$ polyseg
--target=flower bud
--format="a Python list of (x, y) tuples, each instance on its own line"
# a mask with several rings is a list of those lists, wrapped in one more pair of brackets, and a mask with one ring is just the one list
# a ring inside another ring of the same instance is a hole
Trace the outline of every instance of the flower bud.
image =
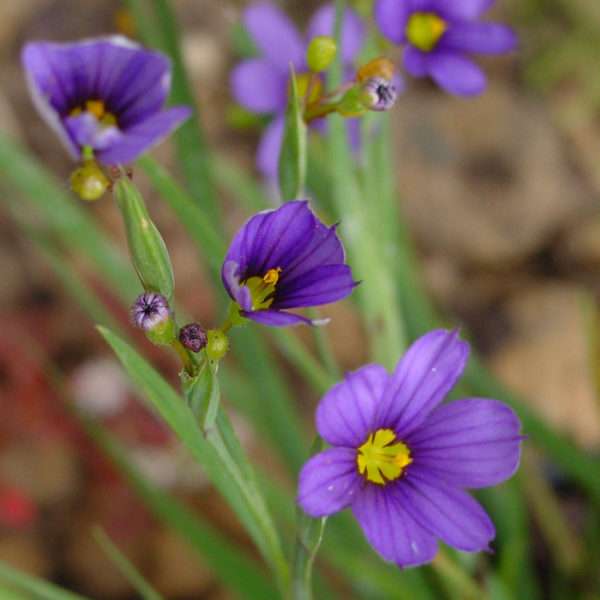
[(395, 70), (394, 64), (388, 59), (384, 57), (379, 57), (367, 63), (359, 68), (356, 74), (356, 80), (361, 83), (366, 80), (378, 77), (390, 81), (393, 79)]
[(375, 77), (365, 81), (362, 85), (362, 90), (361, 99), (364, 105), (368, 110), (377, 111), (386, 111), (392, 108), (397, 98), (397, 92), (395, 87), (392, 82), (380, 77)]
[(134, 324), (145, 331), (146, 335), (151, 342), (158, 345), (169, 345), (176, 339), (175, 330), (175, 325), (169, 305), (165, 297), (157, 293), (151, 292), (146, 292), (138, 297), (132, 306), (131, 311), (131, 317)]
[(179, 335), (179, 340), (186, 349), (196, 353), (203, 349), (207, 344), (207, 334), (198, 323), (190, 323), (181, 328)]
[(315, 36), (310, 42), (306, 53), (307, 64), (310, 70), (315, 73), (319, 73), (328, 69), (334, 61), (337, 51), (337, 47), (334, 39), (328, 36)]
[(81, 199), (87, 201), (93, 201), (97, 200), (104, 195), (110, 185), (110, 181), (98, 164), (92, 159), (87, 159), (70, 175), (70, 182), (72, 190)]
[(174, 277), (171, 263), (166, 246), (158, 230), (150, 218), (142, 197), (137, 189), (128, 178), (122, 177), (114, 185), (114, 192), (125, 223), (129, 249), (133, 265), (144, 288), (148, 292), (157, 292), (170, 301), (172, 297), (174, 288)]
[(229, 342), (227, 336), (220, 329), (215, 329), (207, 331), (207, 337), (206, 354), (209, 360), (217, 361), (223, 358), (227, 352), (229, 347)]

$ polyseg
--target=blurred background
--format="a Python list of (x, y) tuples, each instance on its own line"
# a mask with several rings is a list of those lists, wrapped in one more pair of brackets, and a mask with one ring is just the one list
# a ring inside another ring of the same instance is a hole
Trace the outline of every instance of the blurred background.
[[(490, 15), (517, 28), (522, 46), (516, 55), (483, 61), (491, 84), (482, 97), (467, 101), (447, 96), (429, 84), (412, 80), (393, 111), (398, 199), (419, 252), (425, 284), (440, 310), (469, 331), (490, 368), (553, 427), (595, 457), (600, 454), (599, 346), (600, 255), (600, 3), (596, 0), (501, 0)], [(212, 572), (178, 535), (144, 509), (135, 494), (70, 412), (73, 405), (98, 420), (124, 444), (129, 459), (148, 479), (203, 515), (222, 533), (252, 551), (244, 532), (170, 433), (142, 404), (81, 306), (65, 288), (70, 266), (85, 273), (89, 266), (74, 252), (61, 264), (39, 242), (44, 221), (29, 207), (19, 210), (13, 191), (0, 171), (0, 233), (0, 560), (101, 600), (130, 599), (136, 597), (89, 533), (98, 523), (169, 600), (231, 598)], [(3, 0), (0, 22), (0, 130), (25, 146), (68, 188), (68, 176), (73, 166), (30, 102), (19, 60), (21, 45), (32, 39), (71, 40), (115, 31), (136, 38), (136, 26), (128, 9), (116, 0)], [(525, 456), (536, 476), (526, 486), (531, 560), (540, 584), (539, 597), (600, 599), (600, 513), (587, 497), (554, 467), (529, 449)], [(210, 143), (251, 173), (259, 129), (239, 116), (229, 93), (228, 73), (236, 59), (236, 31), (245, 2), (230, 0), (174, 0), (182, 31), (183, 51)], [(136, 178), (172, 254), (181, 305), (201, 323), (214, 324), (218, 310), (204, 261), (168, 207), (155, 197), (141, 172)], [(366, 335), (349, 301), (322, 311), (334, 319), (327, 330), (337, 359), (345, 370), (365, 362)], [(147, 344), (128, 323), (127, 316), (102, 281), (89, 270), (87, 280), (125, 330), (142, 345), (147, 356), (175, 383), (177, 366), (170, 356)], [(84, 208), (125, 251), (124, 233), (117, 208), (108, 198)], [(278, 462), (266, 449), (247, 418), (240, 412), (234, 421), (251, 454), (277, 472)], [(310, 433), (316, 397), (282, 357), (278, 359), (298, 392), (295, 399)], [(230, 233), (248, 214), (225, 188), (219, 196)], [(290, 0), (281, 4), (302, 25), (319, 2)], [(153, 153), (163, 165), (175, 170), (173, 150), (167, 142)], [(551, 584), (554, 571), (571, 582), (569, 596), (559, 596)], [(552, 509), (559, 511), (566, 528), (548, 526)], [(306, 331), (296, 330), (304, 343), (311, 341)]]

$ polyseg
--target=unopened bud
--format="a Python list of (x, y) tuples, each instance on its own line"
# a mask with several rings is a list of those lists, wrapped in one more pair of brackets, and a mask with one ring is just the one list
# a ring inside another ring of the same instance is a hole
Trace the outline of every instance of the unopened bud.
[(306, 56), (309, 69), (315, 73), (319, 73), (328, 69), (334, 61), (337, 51), (337, 47), (334, 39), (328, 36), (316, 36), (311, 41), (308, 47)]
[(144, 288), (147, 292), (157, 292), (163, 295), (168, 300), (172, 299), (174, 288), (174, 276), (169, 254), (162, 236), (152, 221), (149, 215), (143, 199), (139, 191), (127, 177), (121, 177), (114, 185), (114, 192), (123, 217), (126, 230), (128, 245), (133, 265)]
[(216, 329), (207, 331), (207, 339), (206, 354), (208, 359), (217, 361), (223, 358), (229, 349), (229, 342), (227, 336), (220, 329)]
[(364, 105), (368, 110), (377, 111), (386, 111), (392, 108), (397, 98), (397, 92), (394, 84), (390, 81), (380, 77), (375, 77), (365, 81), (362, 86), (362, 90), (361, 99)]
[(366, 80), (374, 78), (382, 78), (390, 81), (393, 79), (395, 70), (394, 64), (388, 59), (383, 57), (379, 57), (367, 63), (359, 68), (356, 74), (356, 80), (359, 82), (363, 82)]
[(71, 188), (78, 197), (86, 201), (93, 201), (97, 200), (104, 195), (110, 185), (110, 181), (96, 161), (92, 159), (88, 159), (71, 174), (70, 179)]
[(151, 292), (147, 292), (140, 295), (136, 300), (131, 309), (131, 317), (134, 324), (145, 331), (146, 335), (150, 341), (158, 345), (170, 345), (175, 339), (175, 325), (168, 302), (165, 297), (157, 293)]
[(208, 337), (206, 333), (198, 323), (190, 323), (181, 328), (179, 335), (179, 340), (186, 349), (196, 353), (203, 349), (207, 344)]

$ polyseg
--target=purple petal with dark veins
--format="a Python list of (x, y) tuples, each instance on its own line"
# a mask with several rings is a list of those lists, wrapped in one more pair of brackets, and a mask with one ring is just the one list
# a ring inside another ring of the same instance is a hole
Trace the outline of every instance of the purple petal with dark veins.
[(276, 298), (271, 307), (278, 309), (317, 306), (331, 303), (344, 298), (350, 294), (352, 290), (357, 284), (353, 279), (350, 266), (342, 264), (337, 264), (318, 267), (296, 278), (290, 282), (284, 281), (278, 286)]
[(444, 483), (422, 469), (413, 469), (411, 464), (407, 472), (407, 476), (398, 483), (404, 496), (403, 506), (421, 525), (450, 546), (463, 551), (473, 552), (489, 550), (489, 543), (495, 536), (495, 528), (486, 512), (468, 493)]
[(320, 325), (325, 324), (326, 320), (319, 320), (315, 321), (299, 315), (282, 311), (272, 310), (247, 311), (241, 311), (242, 316), (261, 324), (274, 327), (283, 327), (301, 325)]
[(372, 364), (346, 374), (345, 379), (335, 385), (324, 395), (317, 408), (316, 415), (316, 426), (320, 436), (328, 443), (334, 446), (345, 446), (357, 449), (373, 431), (373, 421), (376, 408), (382, 397), (385, 388), (389, 380), (389, 375), (383, 366)]
[(356, 460), (356, 450), (345, 448), (331, 448), (312, 457), (303, 467), (299, 475), (297, 502), (308, 515), (316, 518), (333, 514), (349, 506), (355, 498), (360, 489), (363, 480), (358, 471)]
[(459, 339), (457, 331), (435, 330), (421, 337), (411, 345), (397, 365), (376, 416), (376, 427), (393, 428), (401, 439), (419, 427), (434, 408), (442, 401), (461, 375), (465, 367), (469, 352), (468, 344)]
[(512, 476), (519, 465), (521, 447), (520, 422), (513, 410), (501, 402), (493, 400), (473, 398), (452, 402), (433, 411), (420, 427), (405, 439), (411, 450), (414, 462), (410, 469), (426, 470), (430, 475), (456, 487), (479, 488), (498, 484)]
[(414, 518), (408, 510), (402, 488), (400, 484), (388, 484), (386, 487), (368, 483), (358, 494), (352, 506), (352, 510), (370, 544), (385, 560), (396, 563), (399, 567), (410, 567), (425, 564), (433, 560), (437, 552), (437, 542), (434, 535)]
[(158, 112), (124, 131), (120, 139), (105, 149), (100, 149), (97, 153), (98, 160), (106, 164), (124, 164), (132, 162), (141, 154), (161, 142), (176, 128), (191, 115), (191, 109), (184, 107), (174, 107), (169, 109)]

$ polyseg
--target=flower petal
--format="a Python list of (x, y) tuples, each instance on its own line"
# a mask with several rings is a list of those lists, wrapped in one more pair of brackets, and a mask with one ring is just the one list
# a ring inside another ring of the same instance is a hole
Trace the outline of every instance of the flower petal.
[(299, 477), (297, 502), (308, 515), (316, 518), (333, 514), (349, 506), (356, 496), (362, 483), (362, 478), (358, 472), (355, 450), (344, 448), (331, 448), (312, 457), (302, 468)]
[(450, 2), (447, 0), (433, 0), (432, 7), (435, 11), (449, 18), (454, 19), (468, 20), (476, 18), (480, 16), (491, 7), (495, 0), (453, 0)]
[(489, 550), (489, 543), (495, 536), (495, 527), (485, 511), (468, 493), (444, 483), (427, 473), (423, 469), (411, 468), (401, 483), (405, 498), (404, 507), (424, 527), (447, 544), (457, 549), (470, 552)]
[(238, 303), (241, 308), (246, 311), (251, 310), (252, 304), (252, 300), (250, 291), (247, 286), (241, 284), (239, 274), (240, 268), (237, 262), (230, 260), (224, 263), (222, 270), (222, 280), (227, 291), (231, 298)]
[(233, 71), (231, 77), (232, 92), (237, 102), (250, 111), (261, 113), (270, 113), (285, 110), (287, 93), (286, 89), (287, 83), (287, 75), (264, 59), (251, 59), (241, 62)]
[(454, 95), (466, 97), (480, 94), (485, 89), (486, 83), (486, 77), (482, 70), (470, 60), (456, 53), (447, 51), (440, 51), (430, 56), (429, 63), (429, 72), (431, 76), (441, 88)]
[(454, 385), (464, 370), (469, 352), (468, 344), (460, 340), (456, 331), (434, 330), (420, 338), (411, 345), (397, 365), (376, 415), (376, 428), (385, 427), (395, 429), (399, 437), (403, 438), (416, 429), (442, 400)]
[(73, 117), (67, 117), (64, 121), (65, 126), (76, 145), (80, 147), (89, 146), (97, 151), (105, 149), (123, 139), (123, 133), (115, 126), (103, 127), (94, 116), (88, 113), (83, 113)]
[(311, 325), (321, 325), (326, 323), (322, 320), (314, 321), (297, 314), (274, 310), (259, 310), (257, 311), (241, 311), (242, 316), (261, 324), (274, 327), (283, 327), (300, 325), (304, 324)]
[[(342, 35), (341, 54), (343, 63), (351, 63), (358, 55), (364, 42), (365, 34), (365, 27), (363, 22), (356, 12), (351, 9), (346, 9), (343, 19), (342, 26)], [(308, 33), (307, 37), (309, 41), (316, 36), (334, 36), (335, 14), (335, 8), (333, 3), (325, 4), (315, 12), (310, 21), (308, 28)]]
[(391, 41), (397, 44), (401, 44), (405, 42), (405, 31), (407, 23), (412, 11), (411, 3), (399, 0), (377, 0), (374, 9), (374, 17), (377, 25), (383, 35)]
[(177, 127), (191, 115), (191, 109), (184, 107), (175, 107), (157, 113), (125, 131), (120, 139), (115, 143), (97, 153), (98, 160), (106, 164), (124, 164), (132, 162), (141, 154), (159, 143), (165, 138)]
[(352, 510), (360, 525), (369, 543), (385, 560), (393, 562), (402, 567), (417, 566), (430, 562), (435, 556), (437, 552), (437, 543), (435, 537), (426, 529), (422, 527), (406, 509), (401, 486), (397, 485), (380, 486), (374, 485), (366, 485), (357, 495), (356, 499), (352, 505)]
[(500, 54), (512, 51), (517, 45), (517, 37), (511, 28), (500, 24), (492, 23), (476, 23), (467, 22), (455, 24), (449, 28), (440, 41), (440, 48), (451, 50), (484, 54)]
[(318, 267), (294, 279), (290, 282), (283, 280), (277, 290), (277, 295), (272, 307), (278, 309), (315, 306), (331, 303), (344, 298), (349, 295), (357, 284), (353, 279), (350, 267), (344, 264), (332, 264)]
[(259, 171), (269, 180), (276, 180), (278, 175), (278, 166), (281, 147), (283, 139), (285, 121), (283, 116), (277, 116), (266, 128), (263, 133), (258, 147), (256, 160)]
[(290, 62), (298, 71), (304, 62), (304, 46), (303, 41), (297, 29), (287, 15), (273, 4), (265, 2), (249, 6), (244, 13), (244, 23), (254, 42), (267, 60), (280, 68), (283, 72), (288, 73), (290, 68)]
[(332, 387), (323, 397), (316, 411), (316, 426), (320, 436), (328, 443), (335, 446), (345, 446), (357, 449), (373, 430), (373, 420), (376, 408), (382, 397), (385, 388), (389, 380), (389, 375), (383, 366), (371, 364), (345, 375), (345, 379)]
[(415, 468), (423, 469), (443, 481), (456, 487), (477, 488), (495, 485), (511, 477), (518, 467), (521, 447), (520, 421), (512, 409), (497, 400), (472, 398), (452, 402), (433, 411), (419, 429), (405, 439), (411, 450)]
[(403, 57), (404, 65), (407, 71), (414, 77), (422, 77), (427, 75), (429, 69), (428, 54), (410, 45), (405, 47)]

